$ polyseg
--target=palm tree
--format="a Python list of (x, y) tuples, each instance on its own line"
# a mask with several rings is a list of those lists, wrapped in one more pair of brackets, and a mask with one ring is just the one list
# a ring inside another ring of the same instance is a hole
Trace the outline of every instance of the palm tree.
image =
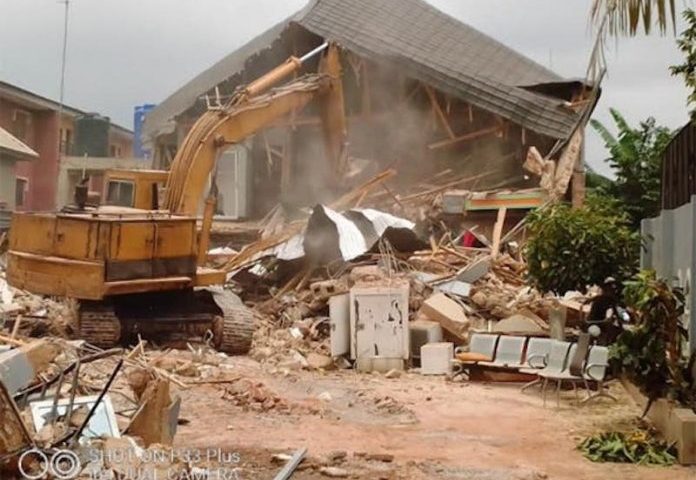
[(590, 123), (603, 139), (610, 156), (606, 161), (616, 177), (614, 181), (599, 187), (598, 191), (618, 200), (630, 217), (634, 228), (639, 228), (641, 219), (658, 216), (660, 209), (661, 157), (673, 134), (670, 129), (657, 125), (655, 119), (651, 117), (639, 123), (637, 127), (631, 126), (620, 112), (611, 108), (610, 112), (619, 134), (614, 136), (607, 127), (593, 118)]
[(613, 36), (624, 35), (634, 36), (642, 23), (645, 34), (649, 34), (654, 24), (658, 27), (660, 33), (665, 34), (670, 24), (674, 31), (676, 27), (676, 15), (675, 0), (593, 0), (591, 11), (591, 17), (600, 27), (600, 33), (608, 33)]

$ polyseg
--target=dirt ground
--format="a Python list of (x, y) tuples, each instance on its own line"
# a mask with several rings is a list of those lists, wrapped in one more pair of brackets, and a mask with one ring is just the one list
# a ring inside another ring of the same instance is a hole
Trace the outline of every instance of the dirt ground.
[(582, 437), (600, 430), (625, 427), (640, 413), (618, 383), (610, 386), (613, 393), (619, 397), (618, 404), (603, 399), (590, 406), (578, 407), (571, 392), (563, 392), (559, 409), (552, 394), (545, 408), (538, 392), (520, 393), (519, 384), (490, 384), (467, 382), (449, 382), (441, 377), (424, 377), (412, 372), (393, 379), (377, 374), (360, 374), (352, 371), (280, 373), (266, 370), (249, 358), (231, 359), (221, 376), (242, 377), (263, 386), (262, 396), (276, 396), (282, 399), (284, 409), (238, 406), (225, 383), (203, 384), (182, 392), (183, 399), (181, 417), (186, 421), (179, 427), (175, 447), (190, 449), (219, 448), (239, 455), (235, 479), (273, 479), (283, 464), (282, 458), (275, 464), (270, 460), (275, 453), (290, 453), (302, 447), (308, 448), (308, 458), (293, 479), (328, 478), (320, 469), (329, 465), (335, 474), (357, 479), (453, 479), (514, 480), (558, 479), (696, 479), (696, 468), (644, 466), (591, 463), (574, 446)]

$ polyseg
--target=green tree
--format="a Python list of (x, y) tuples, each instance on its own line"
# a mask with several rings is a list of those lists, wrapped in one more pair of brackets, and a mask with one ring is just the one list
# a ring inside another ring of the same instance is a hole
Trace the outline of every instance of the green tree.
[(608, 29), (608, 33), (615, 35), (627, 35), (634, 36), (642, 24), (645, 34), (650, 34), (653, 24), (657, 24), (660, 33), (665, 33), (670, 23), (674, 29), (676, 19), (675, 0), (593, 0), (591, 11), (592, 19), (602, 27)]
[(640, 234), (628, 226), (629, 219), (613, 201), (591, 194), (582, 208), (572, 208), (564, 203), (556, 204), (531, 212), (527, 218), (527, 228), (529, 239), (525, 247), (525, 256), (528, 266), (529, 277), (533, 285), (544, 292), (554, 292), (561, 295), (570, 290), (584, 291), (587, 285), (600, 284), (607, 277), (611, 276), (621, 281), (629, 278), (637, 271), (640, 245)]
[(680, 37), (677, 41), (677, 45), (684, 55), (685, 59), (684, 63), (670, 67), (671, 74), (677, 76), (682, 76), (685, 83), (690, 92), (687, 101), (688, 104), (693, 106), (691, 113), (692, 120), (696, 120), (696, 13), (693, 9), (688, 9), (683, 12), (683, 16), (687, 24), (687, 28), (682, 32)]
[(623, 116), (616, 109), (609, 109), (618, 130), (618, 136), (614, 136), (605, 125), (596, 120), (591, 120), (591, 125), (602, 137), (610, 154), (607, 160), (617, 179), (606, 187), (600, 187), (600, 192), (618, 199), (629, 216), (632, 228), (639, 229), (641, 219), (657, 216), (660, 210), (661, 155), (674, 134), (670, 129), (656, 125), (655, 119), (651, 117), (640, 123), (637, 128), (631, 127)]

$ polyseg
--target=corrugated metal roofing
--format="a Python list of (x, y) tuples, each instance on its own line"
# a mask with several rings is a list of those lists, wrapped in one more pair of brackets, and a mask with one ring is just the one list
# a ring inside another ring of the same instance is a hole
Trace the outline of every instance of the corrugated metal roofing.
[(166, 124), (194, 104), (198, 97), (242, 70), (248, 57), (270, 46), (288, 25), (293, 22), (326, 39), (335, 41), (359, 55), (396, 66), (413, 78), (418, 79), (484, 110), (491, 112), (541, 134), (556, 138), (567, 138), (577, 122), (577, 114), (562, 107), (560, 100), (526, 90), (522, 87), (536, 84), (564, 82), (561, 77), (492, 38), (438, 10), (422, 0), (314, 0), (302, 10), (254, 39), (194, 79), (167, 99), (146, 118), (145, 134), (151, 136), (173, 130)]
[(0, 153), (6, 153), (21, 160), (28, 160), (32, 158), (39, 157), (37, 153), (0, 126)]

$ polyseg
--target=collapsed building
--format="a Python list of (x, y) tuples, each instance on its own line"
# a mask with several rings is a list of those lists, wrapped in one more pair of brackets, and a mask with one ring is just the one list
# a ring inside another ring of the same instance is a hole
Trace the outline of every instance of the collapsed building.
[[(493, 200), (493, 210), (508, 204), (517, 209), (539, 206), (550, 192), (581, 204), (584, 196), (584, 172), (581, 149), (584, 121), (595, 104), (598, 92), (584, 81), (567, 80), (486, 35), (419, 0), (360, 0), (356, 1), (316, 0), (233, 52), (174, 92), (145, 118), (144, 136), (153, 148), (155, 167), (166, 169), (193, 123), (206, 111), (224, 103), (240, 87), (292, 56), (297, 57), (329, 40), (341, 46), (340, 60), (343, 103), (346, 119), (341, 151), (332, 151), (322, 142), (321, 112), (315, 102), (238, 145), (231, 145), (221, 156), (217, 169), (218, 214), (234, 219), (261, 219), (279, 203), (286, 207), (299, 207), (326, 202), (389, 167), (399, 172), (393, 187), (399, 192), (432, 178), (454, 179), (452, 187), (484, 191), (506, 188), (514, 194)], [(302, 68), (314, 72), (320, 59), (314, 58)], [(338, 175), (333, 165), (342, 165)]]

